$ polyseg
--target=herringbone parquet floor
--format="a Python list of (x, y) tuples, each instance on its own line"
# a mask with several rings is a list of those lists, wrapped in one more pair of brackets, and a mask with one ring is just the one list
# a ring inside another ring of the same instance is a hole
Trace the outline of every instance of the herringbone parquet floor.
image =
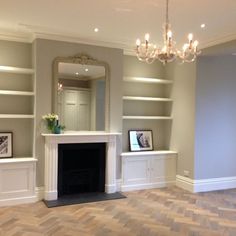
[(86, 236), (90, 235), (103, 236), (186, 236), (224, 236), (228, 235), (232, 236), (236, 236), (236, 189), (204, 193), (192, 194), (176, 187), (171, 187), (159, 189), (147, 190), (125, 193), (126, 199), (108, 201), (59, 207), (55, 208), (47, 208), (43, 202), (0, 208), (0, 236), (40, 236), (44, 235), (63, 236)]

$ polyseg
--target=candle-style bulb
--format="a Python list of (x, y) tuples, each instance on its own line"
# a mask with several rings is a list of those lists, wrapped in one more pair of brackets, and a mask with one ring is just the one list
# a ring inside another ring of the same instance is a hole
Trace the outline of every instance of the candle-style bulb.
[(142, 44), (141, 43), (140, 39), (138, 39), (136, 40), (136, 44), (138, 47)]
[(193, 44), (193, 45), (195, 49), (198, 45), (199, 43), (196, 39)]
[(150, 37), (150, 36), (147, 32), (145, 35), (145, 40), (148, 41), (149, 41)]
[(191, 32), (188, 36), (188, 38), (189, 42), (193, 40), (193, 34)]
[(168, 39), (172, 38), (172, 32), (169, 30), (167, 33), (167, 35)]
[(185, 53), (189, 45), (188, 44), (184, 44), (183, 47), (183, 52)]

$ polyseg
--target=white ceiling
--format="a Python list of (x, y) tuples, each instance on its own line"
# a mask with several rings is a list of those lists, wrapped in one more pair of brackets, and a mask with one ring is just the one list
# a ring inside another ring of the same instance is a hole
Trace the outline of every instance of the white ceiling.
[[(48, 37), (59, 35), (83, 42), (92, 44), (103, 45), (127, 49), (132, 49), (135, 45), (136, 38), (142, 38), (147, 31), (151, 36), (151, 40), (158, 44), (162, 44), (162, 25), (165, 19), (165, 0), (2, 0), (0, 8), (0, 36), (5, 34), (24, 35), (48, 35)], [(188, 32), (192, 32), (202, 47), (236, 39), (236, 0), (170, 0), (169, 13), (170, 23), (172, 24), (173, 36), (180, 47), (186, 40)], [(200, 26), (203, 22), (207, 27), (203, 30)], [(96, 26), (100, 29), (98, 33), (93, 32)]]

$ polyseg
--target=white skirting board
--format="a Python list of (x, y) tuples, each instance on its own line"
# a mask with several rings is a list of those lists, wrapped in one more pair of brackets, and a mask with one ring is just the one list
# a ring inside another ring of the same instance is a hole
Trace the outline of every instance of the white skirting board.
[(183, 176), (177, 175), (176, 178), (176, 184), (177, 186), (186, 190), (194, 193), (199, 192), (203, 192), (219, 190), (227, 189), (236, 188), (236, 178), (235, 176), (231, 177), (227, 177), (217, 178), (206, 179), (194, 180)]

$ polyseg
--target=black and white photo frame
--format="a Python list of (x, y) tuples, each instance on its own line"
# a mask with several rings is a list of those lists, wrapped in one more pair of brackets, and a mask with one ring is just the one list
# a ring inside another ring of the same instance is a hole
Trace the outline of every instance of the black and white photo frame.
[(153, 145), (152, 130), (129, 130), (129, 145), (130, 151), (149, 151), (153, 150)]
[(9, 158), (13, 156), (12, 153), (12, 147), (13, 139), (12, 141), (13, 133), (11, 132), (0, 132), (0, 158)]

